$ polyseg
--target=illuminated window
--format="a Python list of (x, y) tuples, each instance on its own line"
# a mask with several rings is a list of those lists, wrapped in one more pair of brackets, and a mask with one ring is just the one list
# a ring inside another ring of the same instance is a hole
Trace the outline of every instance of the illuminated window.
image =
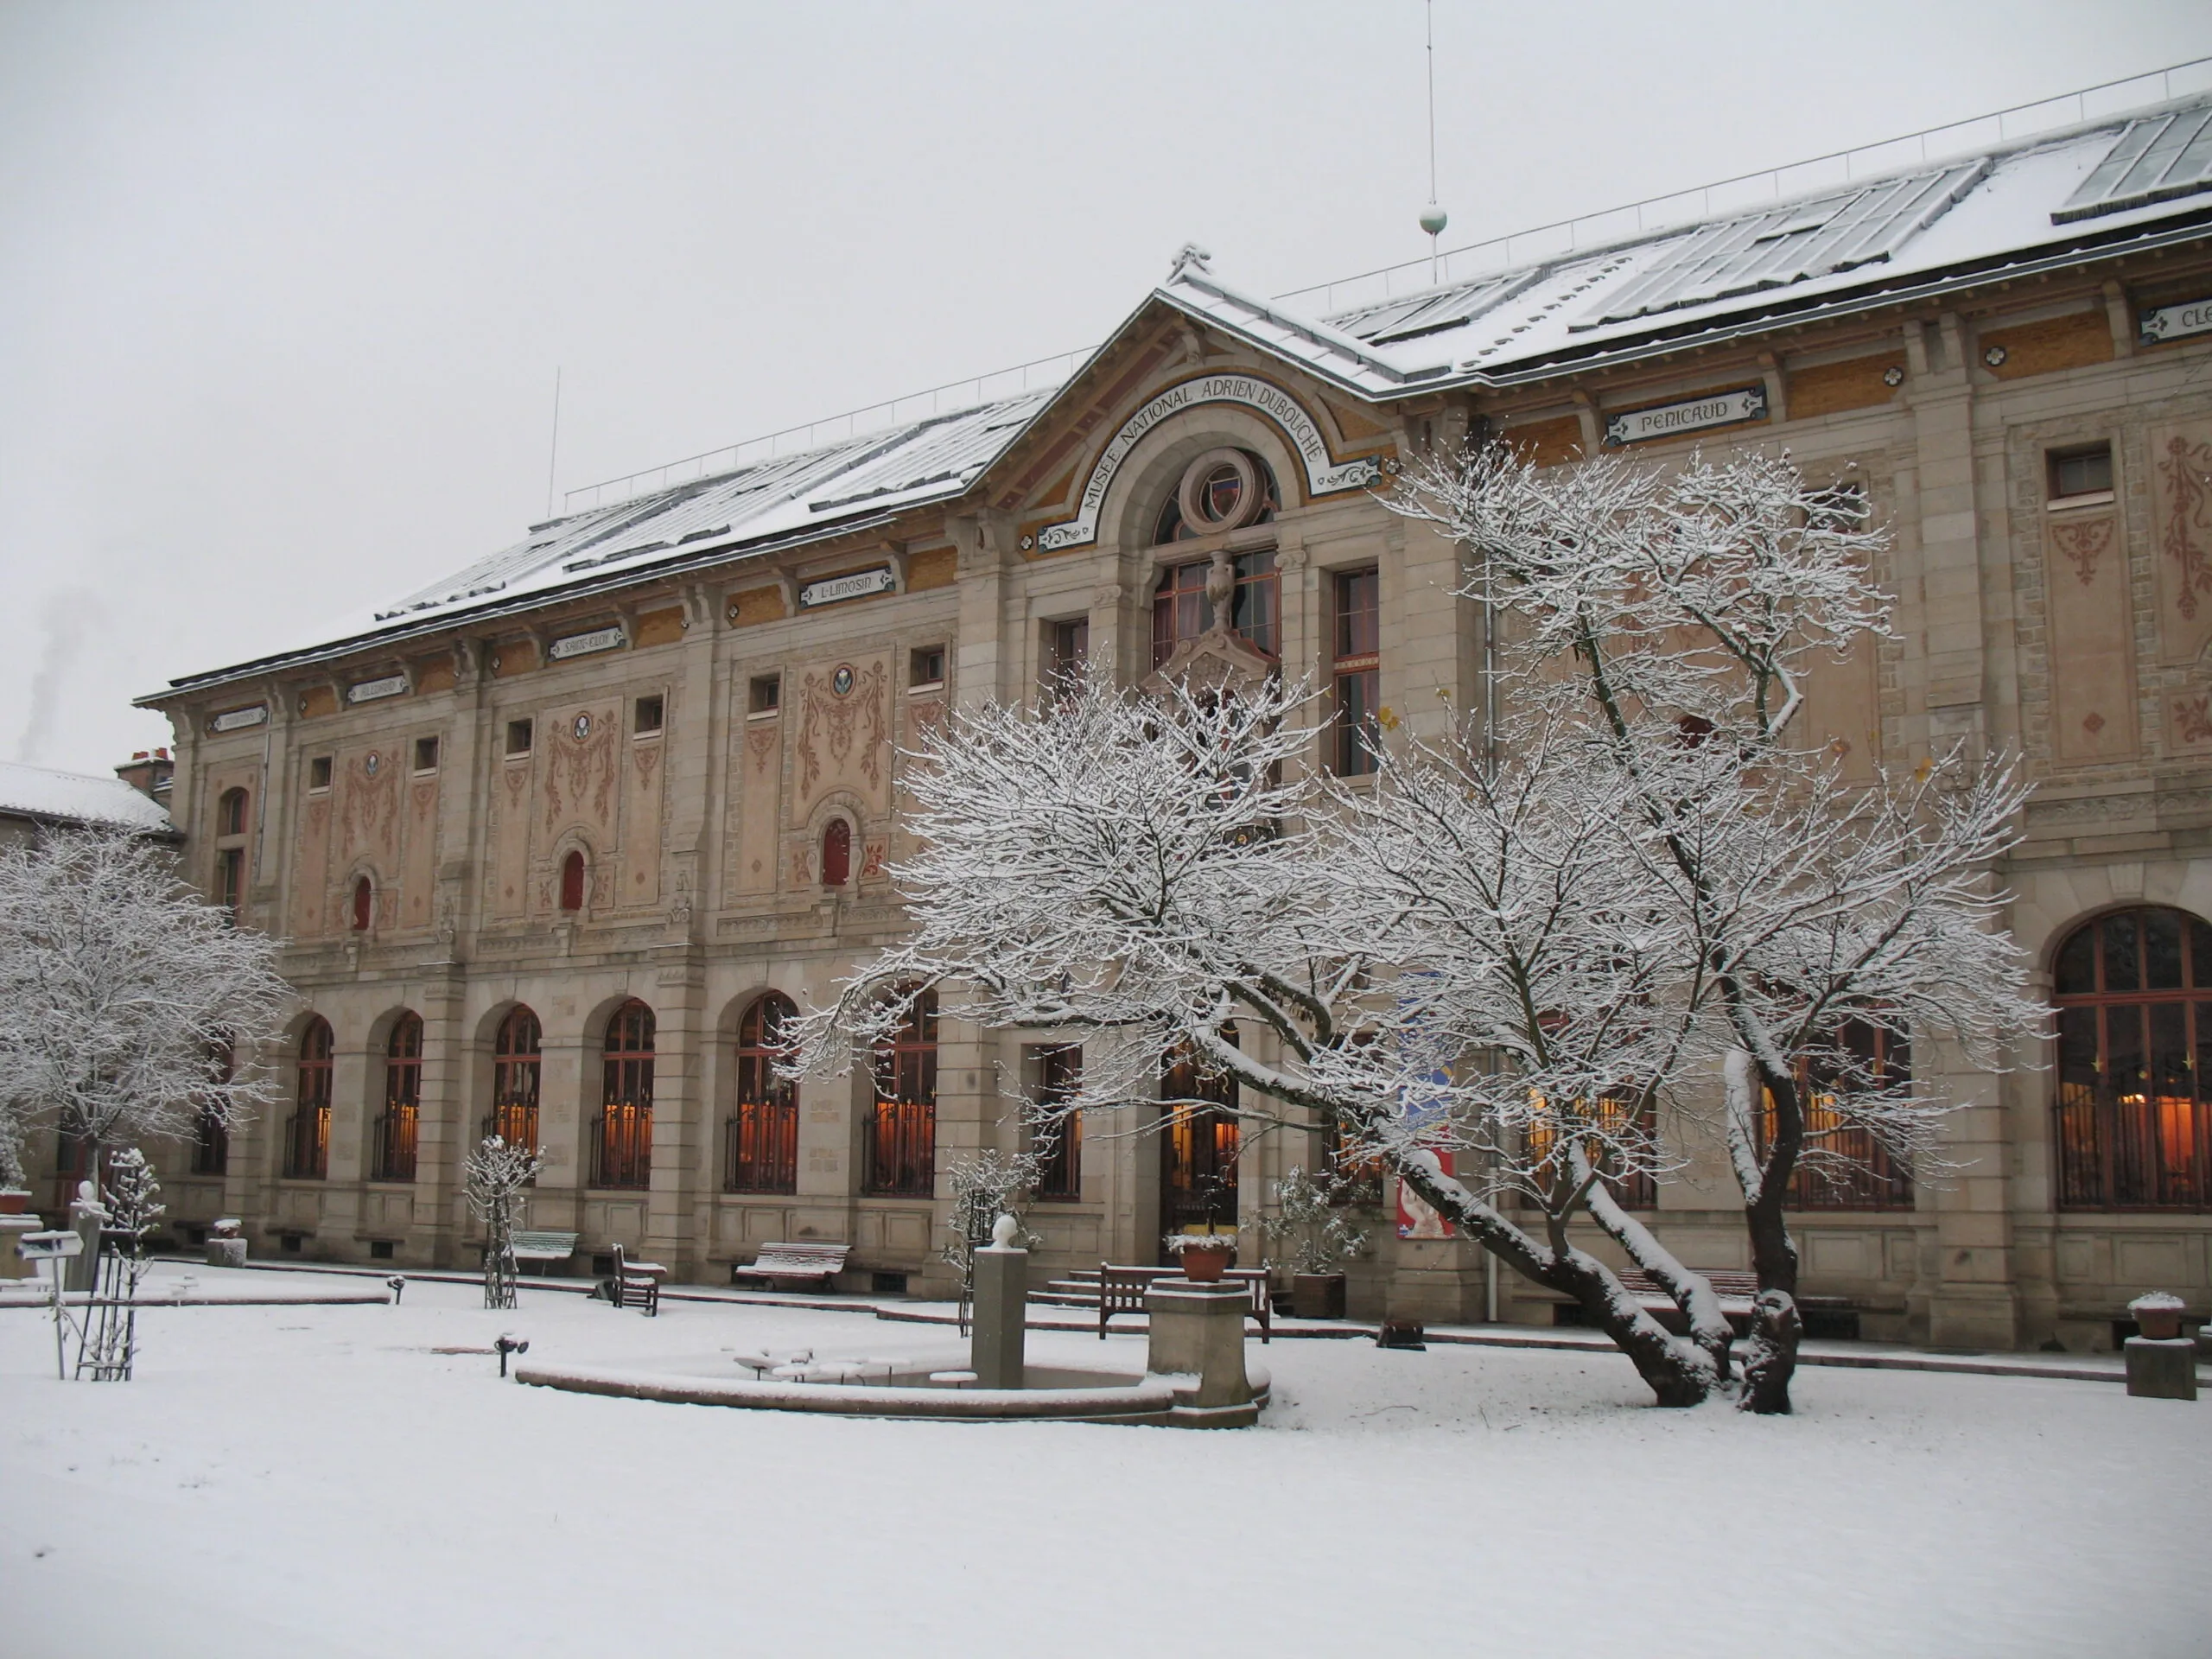
[(288, 1127), (284, 1173), (288, 1178), (321, 1179), (327, 1175), (328, 1129), (332, 1096), (334, 1036), (327, 1021), (318, 1016), (310, 1019), (300, 1037), (296, 1070), (296, 1108)]
[(371, 1179), (397, 1182), (413, 1181), (416, 1172), (423, 1045), (423, 1023), (412, 1012), (402, 1014), (395, 1023), (387, 1043), (383, 1109), (376, 1123)]
[(937, 1000), (933, 991), (915, 995), (906, 1014), (891, 1036), (876, 1046), (873, 1068), (875, 1096), (871, 1111), (865, 1191), (873, 1195), (929, 1197), (934, 1191), (934, 1139), (938, 1061)]
[(1077, 1046), (1055, 1045), (1029, 1048), (1027, 1055), (1038, 1116), (1030, 1126), (1032, 1151), (1040, 1154), (1041, 1166), (1035, 1195), (1040, 1199), (1073, 1201), (1081, 1198), (1081, 1118), (1078, 1113), (1060, 1114), (1058, 1110), (1074, 1097), (1081, 1084), (1082, 1049)]
[(538, 1147), (538, 1112), (542, 1058), (542, 1032), (537, 1015), (527, 1007), (516, 1007), (503, 1019), (495, 1038), (492, 1110), (484, 1125), (485, 1135), (497, 1136), (508, 1145), (532, 1152)]
[(732, 1192), (791, 1193), (796, 1192), (798, 1109), (796, 1086), (776, 1070), (793, 1056), (789, 1033), (798, 1016), (794, 1003), (777, 993), (768, 993), (753, 1001), (740, 1020), (736, 1049), (736, 1099), (729, 1122), (725, 1188)]
[(652, 1010), (634, 998), (622, 1006), (609, 1021), (602, 1047), (602, 1102), (594, 1137), (593, 1184), (594, 1187), (643, 1189), (650, 1186), (656, 1022)]
[(2057, 1060), (2055, 1114), (2059, 1205), (2071, 1210), (2211, 1209), (2212, 1103), (2205, 1099), (2201, 1074), (2212, 1062), (2212, 925), (2175, 909), (2142, 906), (2105, 915), (2075, 931), (2063, 944), (2054, 962)]

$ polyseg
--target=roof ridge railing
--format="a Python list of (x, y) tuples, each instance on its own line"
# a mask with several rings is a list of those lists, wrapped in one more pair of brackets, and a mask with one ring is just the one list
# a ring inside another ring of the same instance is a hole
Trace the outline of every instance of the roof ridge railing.
[[(749, 463), (807, 453), (829, 444), (944, 414), (955, 413), (1065, 382), (1095, 348), (1088, 346), (1049, 355), (849, 410), (563, 493), (563, 516), (639, 498), (670, 486), (731, 471)], [(1060, 365), (1058, 373), (1047, 378), (1042, 371)], [(949, 394), (969, 392), (973, 393), (948, 403)]]
[[(1756, 207), (1827, 186), (1854, 183), (1854, 165), (1865, 159), (1877, 174), (1951, 158), (1978, 147), (1992, 148), (2212, 89), (2212, 56), (2200, 58), (1928, 129), (1497, 237), (1444, 251), (1433, 262), (1426, 255), (1357, 274), (1276, 294), (1278, 302), (1321, 297), (1315, 313), (1327, 316), (1550, 258), (1569, 256), (1660, 231)], [(2107, 106), (2091, 111), (2088, 100), (2121, 89), (2141, 89), (2116, 96)], [(2176, 92), (2174, 80), (2198, 70), (2200, 84)], [(2012, 118), (2049, 111), (2049, 119), (2009, 126)], [(1813, 169), (1841, 168), (1834, 179), (1810, 176)], [(1808, 175), (1785, 189), (1784, 179)], [(1994, 124), (1993, 136), (1974, 133)]]

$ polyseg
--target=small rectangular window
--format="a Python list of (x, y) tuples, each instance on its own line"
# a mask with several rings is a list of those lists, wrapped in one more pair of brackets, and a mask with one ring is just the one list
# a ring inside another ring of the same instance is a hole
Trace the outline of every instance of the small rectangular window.
[(2050, 498), (2055, 503), (2086, 497), (2111, 495), (2113, 486), (2113, 472), (2109, 442), (2050, 452), (2048, 459)]
[(528, 755), (532, 748), (534, 731), (533, 720), (525, 718), (509, 721), (506, 727), (505, 752), (509, 757)]
[(633, 732), (638, 734), (658, 734), (663, 728), (664, 703), (664, 696), (658, 695), (636, 698), (633, 712)]
[(751, 714), (767, 714), (779, 709), (780, 698), (780, 675), (772, 675), (753, 677), (750, 682), (748, 709)]
[(1087, 667), (1089, 652), (1087, 617), (1046, 623), (1043, 681), (1048, 690), (1071, 688), (1079, 684)]
[(944, 677), (945, 652), (942, 645), (912, 649), (910, 658), (910, 686), (917, 688), (943, 684)]
[(1381, 745), (1379, 694), (1379, 573), (1374, 569), (1338, 574), (1335, 579), (1334, 675), (1335, 710), (1333, 769), (1341, 776), (1365, 776), (1376, 772)]
[(417, 772), (433, 772), (437, 769), (439, 759), (439, 739), (434, 736), (418, 738), (414, 744), (414, 770)]
[(308, 788), (315, 791), (326, 790), (331, 787), (333, 772), (333, 758), (326, 755), (310, 759), (308, 772)]

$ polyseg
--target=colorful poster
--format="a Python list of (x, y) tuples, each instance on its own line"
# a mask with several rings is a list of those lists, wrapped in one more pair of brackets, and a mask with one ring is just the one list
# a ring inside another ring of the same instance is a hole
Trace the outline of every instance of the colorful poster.
[[(1400, 1176), (1396, 1182), (1395, 1217), (1397, 1236), (1402, 1239), (1440, 1240), (1456, 1237), (1455, 1225), (1423, 1199)], [(1454, 1154), (1446, 1149), (1435, 1153), (1444, 1175), (1454, 1174)]]

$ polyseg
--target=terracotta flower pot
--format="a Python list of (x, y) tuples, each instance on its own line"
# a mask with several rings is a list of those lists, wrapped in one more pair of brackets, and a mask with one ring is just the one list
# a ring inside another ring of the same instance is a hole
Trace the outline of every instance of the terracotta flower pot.
[(19, 1215), (28, 1213), (31, 1194), (29, 1191), (18, 1189), (0, 1189), (0, 1215)]
[(1217, 1247), (1205, 1248), (1185, 1248), (1178, 1256), (1178, 1262), (1185, 1278), (1195, 1282), (1215, 1282), (1220, 1281), (1234, 1254), (1234, 1244), (1224, 1242)]
[(2177, 1307), (2152, 1306), (2135, 1306), (2131, 1308), (2135, 1314), (2140, 1334), (2145, 1338), (2158, 1340), (2177, 1339), (2181, 1334), (2180, 1325), (2183, 1310)]

